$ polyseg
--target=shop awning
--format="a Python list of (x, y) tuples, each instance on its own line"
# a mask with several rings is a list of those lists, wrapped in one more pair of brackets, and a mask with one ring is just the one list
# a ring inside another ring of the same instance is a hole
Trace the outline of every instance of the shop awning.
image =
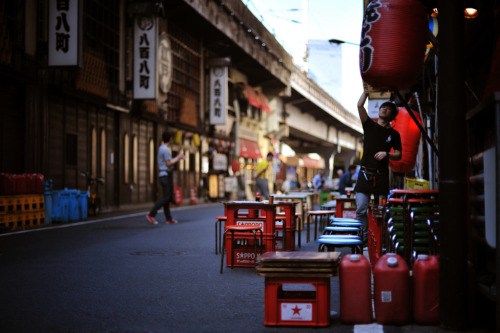
[(259, 146), (257, 142), (245, 139), (240, 138), (239, 140), (240, 150), (240, 156), (245, 158), (258, 159), (262, 157)]
[(304, 155), (300, 157), (301, 158), (303, 162), (303, 166), (307, 168), (317, 168), (319, 169), (324, 167), (324, 166), (321, 160), (314, 159)]
[(261, 107), (261, 102), (258, 94), (250, 85), (246, 84), (245, 85), (245, 89), (247, 97), (249, 104), (255, 107), (260, 109)]
[(299, 158), (296, 156), (285, 156), (280, 154), (279, 157), (279, 158), (282, 162), (288, 166), (295, 167), (299, 166)]

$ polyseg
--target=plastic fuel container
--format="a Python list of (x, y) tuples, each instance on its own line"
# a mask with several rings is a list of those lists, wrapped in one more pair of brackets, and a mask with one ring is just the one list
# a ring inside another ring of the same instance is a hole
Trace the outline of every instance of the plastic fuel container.
[(374, 269), (374, 291), (375, 317), (378, 324), (387, 324), (402, 325), (408, 323), (410, 319), (410, 280), (409, 269), (406, 263), (402, 257), (396, 254), (386, 254), (379, 259)]
[(439, 256), (420, 254), (414, 264), (413, 271), (413, 317), (416, 323), (421, 324), (438, 324), (439, 320)]
[(355, 254), (350, 254), (345, 256), (341, 261), (339, 274), (340, 296), (340, 318), (343, 323), (360, 324), (371, 323), (373, 319), (371, 296), (371, 267), (367, 259), (363, 255)]

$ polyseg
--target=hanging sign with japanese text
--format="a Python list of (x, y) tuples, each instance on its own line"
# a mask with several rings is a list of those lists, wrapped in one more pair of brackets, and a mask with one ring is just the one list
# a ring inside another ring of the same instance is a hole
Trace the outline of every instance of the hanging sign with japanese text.
[(215, 66), (210, 68), (210, 106), (209, 110), (210, 116), (210, 125), (216, 125), (225, 124), (227, 117), (228, 91), (228, 70), (227, 66)]
[(82, 0), (49, 0), (49, 7), (48, 36), (48, 66), (80, 66), (82, 57), (81, 42), (81, 23), (82, 7), (81, 9)]
[(156, 98), (156, 92), (157, 88), (156, 81), (156, 56), (157, 52), (156, 23), (156, 17), (151, 15), (142, 15), (134, 17), (134, 70), (133, 99), (152, 99)]

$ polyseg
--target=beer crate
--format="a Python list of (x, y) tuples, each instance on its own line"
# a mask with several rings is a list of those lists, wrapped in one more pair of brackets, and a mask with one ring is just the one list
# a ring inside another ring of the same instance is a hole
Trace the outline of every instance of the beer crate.
[(330, 323), (330, 278), (324, 277), (310, 277), (265, 277), (265, 325), (272, 326), (328, 326)]
[(24, 227), (24, 222), (25, 218), (24, 214), (10, 213), (6, 214), (0, 215), (0, 225), (5, 228), (11, 230), (16, 230), (23, 229)]

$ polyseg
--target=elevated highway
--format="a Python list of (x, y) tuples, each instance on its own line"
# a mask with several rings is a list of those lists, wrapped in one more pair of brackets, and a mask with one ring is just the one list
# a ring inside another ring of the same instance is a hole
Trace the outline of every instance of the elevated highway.
[(281, 98), (282, 118), (288, 133), (282, 137), (281, 141), (287, 144), (298, 154), (316, 153), (323, 157), (326, 163), (332, 154), (337, 158), (342, 159), (346, 165), (350, 164), (355, 157), (359, 155), (362, 147), (361, 140), (363, 136), (362, 126), (358, 117), (345, 109), (342, 105), (297, 67), (291, 74), (291, 96)]

